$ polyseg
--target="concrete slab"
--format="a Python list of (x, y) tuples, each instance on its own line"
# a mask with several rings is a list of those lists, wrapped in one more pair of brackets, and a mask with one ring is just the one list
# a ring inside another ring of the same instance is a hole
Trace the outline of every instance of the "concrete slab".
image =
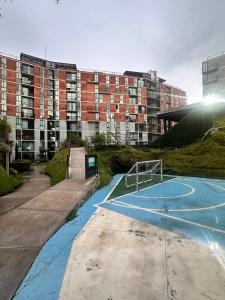
[(15, 290), (20, 283), (22, 278), (25, 276), (33, 260), (36, 256), (40, 248), (32, 248), (28, 249), (18, 248), (4, 249), (0, 249), (0, 271), (1, 269), (0, 276), (0, 299), (7, 299), (7, 300), (12, 298)]
[(1, 198), (0, 201), (0, 214), (2, 214), (6, 213), (15, 208), (21, 205), (25, 202), (29, 200), (31, 198), (29, 197), (24, 197), (18, 198), (20, 197), (12, 198), (9, 197), (5, 198)]
[(0, 219), (0, 247), (38, 247), (44, 244), (49, 237), (60, 225), (64, 223), (65, 219), (68, 214), (68, 211), (57, 211), (21, 209), (16, 209), (4, 215)]
[[(64, 210), (69, 211), (71, 210), (85, 198), (87, 194), (88, 193), (84, 191), (56, 190), (52, 189), (54, 190), (49, 189), (41, 194), (34, 198), (30, 201), (20, 207), (20, 208), (33, 209), (55, 210)], [(51, 201), (48, 200), (51, 198)]]
[(96, 215), (92, 217), (83, 231), (73, 245), (64, 278), (59, 299), (76, 300), (90, 299), (94, 300), (117, 299), (146, 300), (205, 299), (224, 300), (225, 273), (221, 271), (221, 263), (208, 248), (191, 240), (182, 238), (176, 234), (155, 226), (147, 224), (117, 213), (103, 209), (98, 209)]

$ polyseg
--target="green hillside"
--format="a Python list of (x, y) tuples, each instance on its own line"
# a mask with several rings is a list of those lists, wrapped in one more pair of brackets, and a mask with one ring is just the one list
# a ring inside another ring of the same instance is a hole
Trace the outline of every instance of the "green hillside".
[(218, 131), (209, 136), (204, 141), (200, 141), (192, 144), (181, 149), (172, 150), (166, 149), (155, 149), (151, 148), (145, 151), (136, 149), (129, 147), (121, 149), (123, 150), (111, 151), (98, 151), (98, 164), (101, 181), (101, 185), (105, 185), (109, 183), (112, 178), (112, 175), (118, 173), (126, 173), (133, 165), (137, 161), (160, 159), (164, 160), (163, 161), (164, 174), (188, 175), (219, 178), (225, 178), (225, 131)]

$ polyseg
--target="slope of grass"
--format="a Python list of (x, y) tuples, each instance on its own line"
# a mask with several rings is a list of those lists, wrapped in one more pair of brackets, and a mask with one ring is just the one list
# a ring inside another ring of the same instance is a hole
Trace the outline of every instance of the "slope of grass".
[(101, 184), (102, 186), (108, 184), (112, 178), (112, 175), (118, 173), (126, 173), (133, 165), (136, 161), (140, 161), (158, 159), (162, 159), (163, 161), (164, 173), (183, 175), (189, 175), (206, 177), (225, 178), (225, 132), (218, 131), (201, 142), (197, 142), (178, 150), (174, 150), (162, 149), (164, 150), (150, 148), (149, 151), (143, 151), (130, 148), (125, 148), (120, 151), (98, 151), (98, 165), (100, 174)]
[(173, 173), (191, 175), (211, 177), (225, 177), (225, 132), (215, 132), (212, 136), (201, 142), (196, 143), (188, 146), (180, 150), (171, 150), (166, 152), (163, 157), (164, 165), (165, 169), (169, 172)]
[(0, 166), (0, 196), (1, 196), (8, 193), (13, 192), (15, 189), (16, 188), (21, 185), (23, 181), (23, 177), (19, 175), (14, 175), (14, 176), (6, 174), (6, 173), (3, 167)]
[(57, 152), (53, 158), (53, 159), (48, 162), (45, 168), (45, 173), (51, 177), (51, 184), (54, 185), (63, 180), (66, 178), (67, 164), (67, 156), (68, 150), (66, 149), (62, 149)]

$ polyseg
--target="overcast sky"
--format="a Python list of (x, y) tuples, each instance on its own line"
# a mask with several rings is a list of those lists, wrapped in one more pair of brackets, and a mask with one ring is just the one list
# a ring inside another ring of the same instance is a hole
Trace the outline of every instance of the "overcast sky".
[(76, 63), (79, 68), (123, 72), (127, 70), (142, 71), (157, 70), (159, 76), (166, 79), (169, 84), (175, 85), (187, 91), (189, 97), (192, 102), (202, 97), (201, 68), (201, 62), (211, 55), (225, 50), (225, 0), (102, 0), (60, 0), (58, 5), (54, 0), (0, 0), (1, 14), (4, 16), (0, 20), (0, 52), (18, 55), (22, 52), (44, 58), (46, 47), (48, 60)]

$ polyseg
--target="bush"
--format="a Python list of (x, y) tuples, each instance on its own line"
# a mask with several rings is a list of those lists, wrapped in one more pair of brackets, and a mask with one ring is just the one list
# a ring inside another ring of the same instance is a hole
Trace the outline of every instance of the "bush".
[(67, 166), (67, 158), (68, 150), (66, 149), (60, 149), (55, 155), (51, 161), (49, 161), (45, 168), (45, 173), (49, 175), (51, 177), (51, 181), (52, 185), (54, 185), (63, 180), (66, 178)]
[(16, 187), (20, 186), (22, 184), (23, 180), (22, 176), (18, 175), (13, 176), (6, 174), (6, 173), (3, 167), (0, 166), (0, 196), (14, 191)]
[(31, 164), (32, 164), (31, 160), (17, 160), (13, 161), (10, 165), (10, 167), (16, 170), (21, 173), (26, 172), (31, 170)]
[(96, 135), (92, 137), (91, 136), (91, 141), (94, 146), (96, 150), (102, 149), (106, 144), (105, 134), (104, 136), (104, 134), (96, 133)]
[(75, 147), (83, 147), (85, 146), (85, 142), (82, 140), (80, 136), (73, 133), (69, 133), (67, 139), (67, 143), (70, 142), (70, 146)]

